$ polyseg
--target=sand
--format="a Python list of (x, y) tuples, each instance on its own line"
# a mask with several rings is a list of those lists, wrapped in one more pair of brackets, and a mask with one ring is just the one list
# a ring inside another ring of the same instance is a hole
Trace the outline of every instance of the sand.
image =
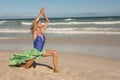
[(58, 50), (59, 60), (59, 65), (60, 73), (54, 73), (53, 68), (52, 58), (50, 57), (44, 57), (39, 61), (37, 62), (36, 66), (34, 66), (29, 69), (25, 69), (21, 67), (10, 67), (8, 62), (10, 55), (12, 55), (14, 51), (20, 53), (27, 49), (31, 49), (33, 45), (32, 39), (31, 38), (25, 39), (1, 39), (0, 42), (0, 80), (120, 80), (120, 45), (119, 40), (120, 42), (120, 36), (108, 36), (110, 35), (104, 36), (87, 36), (82, 35), (78, 36), (74, 36), (70, 37), (66, 35), (64, 38), (64, 36), (60, 36), (56, 37), (57, 36), (47, 37), (46, 43), (45, 46), (46, 49)]
[(35, 66), (37, 67), (32, 67), (29, 69), (25, 69), (21, 67), (10, 67), (8, 63), (9, 58), (12, 53), (14, 52), (18, 52), (19, 53), (23, 51), (18, 51), (7, 50), (3, 51), (0, 51), (0, 80), (120, 80), (120, 61), (119, 59), (101, 58), (99, 57), (86, 55), (76, 54), (75, 53), (73, 54), (59, 53), (59, 63), (60, 73), (54, 73), (52, 67), (53, 69), (52, 58), (50, 57), (43, 57), (40, 61), (36, 62), (39, 63)]

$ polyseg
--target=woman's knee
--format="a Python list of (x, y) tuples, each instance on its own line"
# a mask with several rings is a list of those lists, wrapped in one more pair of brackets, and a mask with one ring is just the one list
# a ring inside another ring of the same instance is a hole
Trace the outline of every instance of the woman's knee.
[(50, 52), (52, 56), (57, 56), (57, 51), (53, 50), (52, 50)]
[(53, 55), (55, 56), (59, 55), (57, 53), (57, 51), (53, 50)]
[(47, 49), (46, 54), (42, 55), (45, 56), (57, 56), (57, 51), (53, 50), (48, 50)]

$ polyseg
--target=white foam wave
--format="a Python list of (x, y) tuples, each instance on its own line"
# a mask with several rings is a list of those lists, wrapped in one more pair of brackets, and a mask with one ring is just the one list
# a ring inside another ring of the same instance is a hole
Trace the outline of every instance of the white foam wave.
[(0, 24), (3, 24), (8, 21), (4, 20), (2, 21), (0, 21)]
[[(46, 28), (48, 29), (44, 32), (47, 33), (61, 34), (116, 34), (120, 35), (120, 29), (112, 28), (96, 28), (92, 27), (94, 28)], [(26, 29), (21, 30), (17, 29), (0, 29), (0, 33), (30, 33), (30, 30), (28, 29), (24, 30)]]
[(111, 32), (116, 31), (120, 31), (120, 29), (116, 28), (99, 28), (92, 27), (88, 28), (78, 28), (83, 31), (83, 30), (86, 31), (113, 31)]
[[(32, 25), (32, 22), (21, 22), (22, 25)], [(42, 23), (43, 26), (45, 23)]]
[(88, 31), (90, 32), (86, 31), (75, 31), (69, 32), (71, 31), (68, 32), (64, 31), (60, 32), (62, 31), (57, 32), (51, 31), (53, 32), (47, 31), (46, 33), (61, 34), (103, 34), (112, 35), (110, 34), (120, 35), (120, 32), (106, 32), (102, 31), (98, 32), (96, 31), (92, 32), (94, 31)]
[(30, 31), (31, 30), (26, 30), (22, 29), (24, 30), (15, 29), (11, 29), (7, 28), (9, 29), (0, 29), (0, 33), (29, 33)]
[(108, 22), (104, 21), (106, 22), (87, 22), (87, 24), (120, 24), (120, 21), (106, 21)]
[(26, 25), (32, 25), (32, 22), (21, 22), (21, 24)]
[(66, 21), (70, 21), (75, 20), (77, 19), (66, 18), (68, 19), (63, 19)]
[(119, 31), (115, 31), (118, 29), (108, 28), (100, 28), (102, 29), (98, 28), (48, 28), (46, 31), (46, 33), (50, 33), (61, 34), (119, 34), (120, 36), (120, 28)]
[[(59, 22), (49, 23), (49, 25), (74, 25), (87, 24), (96, 24), (103, 25), (116, 24), (120, 24), (120, 21), (108, 21), (110, 22), (106, 21), (108, 22)], [(21, 22), (22, 25), (31, 25), (33, 23), (31, 22)], [(45, 23), (42, 23), (43, 26)]]
[(86, 24), (97, 24), (101, 25), (99, 24), (103, 25), (114, 24), (120, 24), (120, 21), (112, 21), (108, 22), (66, 22), (54, 23), (49, 23), (49, 25), (73, 25)]
[(18, 39), (15, 37), (0, 37), (0, 41), (2, 39)]

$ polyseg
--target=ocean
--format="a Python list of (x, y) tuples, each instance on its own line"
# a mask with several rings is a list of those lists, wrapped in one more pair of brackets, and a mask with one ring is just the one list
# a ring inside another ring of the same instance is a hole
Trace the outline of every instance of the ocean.
[[(50, 35), (48, 34), (57, 35), (77, 35), (84, 34), (97, 35), (101, 34), (106, 35), (120, 35), (120, 17), (77, 17), (73, 18), (75, 17), (69, 18), (70, 17), (66, 18), (50, 18), (49, 17), (50, 21), (49, 25), (46, 31), (45, 30), (45, 34)], [(35, 19), (1, 19), (0, 22), (0, 39), (18, 38), (27, 38), (31, 37), (30, 31), (31, 33), (30, 29), (32, 22)], [(43, 22), (43, 26), (45, 21), (42, 18), (41, 21)]]
[[(57, 50), (59, 54), (60, 53), (69, 53), (91, 55), (108, 58), (120, 59), (120, 17), (71, 17), (73, 18), (67, 17), (69, 18), (49, 18), (50, 22), (48, 27), (45, 32), (46, 40), (45, 49)], [(0, 22), (0, 50), (30, 50), (33, 46), (32, 36), (31, 33), (30, 29), (32, 22), (35, 19), (30, 19), (1, 19)], [(41, 23), (42, 21), (44, 26), (45, 21), (42, 19), (41, 18)]]

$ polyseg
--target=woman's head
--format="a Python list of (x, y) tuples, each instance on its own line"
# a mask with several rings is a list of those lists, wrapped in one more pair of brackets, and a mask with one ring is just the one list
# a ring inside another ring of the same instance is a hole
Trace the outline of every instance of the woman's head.
[(42, 27), (42, 23), (39, 21), (37, 24), (38, 28), (41, 28)]
[[(34, 30), (35, 22), (36, 21), (33, 21), (30, 29), (31, 29), (31, 33), (33, 34), (35, 29)], [(36, 26), (38, 30), (39, 29), (42, 27), (42, 23), (39, 21)]]

